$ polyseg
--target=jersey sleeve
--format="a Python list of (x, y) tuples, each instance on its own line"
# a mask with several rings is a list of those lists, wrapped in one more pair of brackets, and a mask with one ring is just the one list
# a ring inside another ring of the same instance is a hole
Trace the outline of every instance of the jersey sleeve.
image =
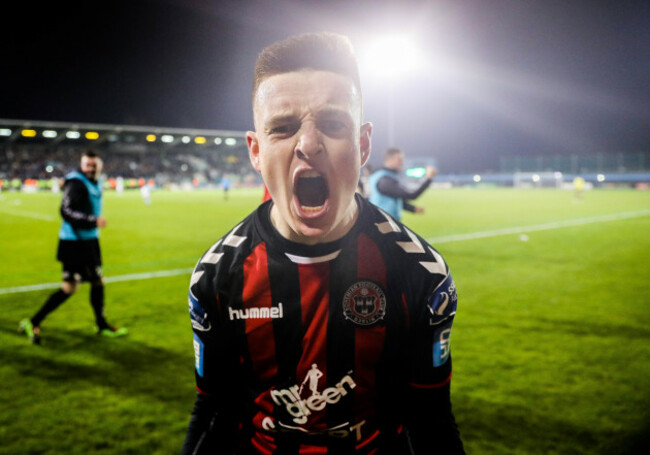
[(66, 181), (63, 188), (63, 195), (60, 209), (61, 217), (76, 229), (89, 229), (97, 226), (97, 217), (91, 213), (86, 206), (89, 204), (88, 197), (88, 190), (80, 180), (74, 178)]
[(222, 453), (221, 450), (231, 450), (238, 422), (234, 408), (236, 372), (236, 350), (229, 344), (227, 335), (220, 325), (218, 314), (218, 283), (219, 269), (213, 260), (220, 255), (217, 242), (201, 259), (192, 273), (188, 296), (188, 307), (192, 330), (192, 339), (194, 354), (194, 368), (197, 390), (196, 400), (190, 419), (182, 453)]
[(402, 184), (396, 179), (388, 176), (385, 176), (380, 178), (376, 185), (379, 192), (390, 197), (408, 200), (416, 199), (418, 197), (428, 188), (432, 181), (432, 179), (424, 179), (417, 188), (413, 190), (411, 190)]
[(410, 440), (415, 454), (430, 453), (463, 454), (464, 451), (451, 406), (450, 388), (452, 373), (451, 342), (451, 333), (458, 302), (456, 287), (452, 276), (441, 255), (429, 246), (429, 257), (420, 263), (424, 271), (419, 282), (422, 288), (414, 291), (412, 306), (413, 315), (409, 350), (411, 354), (408, 387), (407, 427)]

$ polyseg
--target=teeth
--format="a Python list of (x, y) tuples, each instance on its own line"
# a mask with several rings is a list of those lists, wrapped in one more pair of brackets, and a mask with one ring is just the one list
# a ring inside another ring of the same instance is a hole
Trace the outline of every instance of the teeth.
[(316, 212), (322, 209), (323, 208), (322, 204), (321, 206), (314, 207), (301, 205), (301, 209), (306, 212)]
[(313, 170), (309, 170), (302, 172), (300, 175), (301, 178), (310, 178), (319, 177), (320, 175), (317, 171)]

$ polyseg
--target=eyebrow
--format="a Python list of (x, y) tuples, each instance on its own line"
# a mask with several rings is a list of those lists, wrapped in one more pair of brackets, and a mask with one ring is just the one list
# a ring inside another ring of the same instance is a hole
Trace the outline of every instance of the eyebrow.
[(317, 117), (340, 117), (351, 118), (352, 116), (348, 110), (339, 108), (326, 108), (321, 110), (317, 113)]
[(298, 121), (298, 116), (293, 114), (283, 114), (281, 115), (273, 116), (263, 123), (263, 131), (267, 132), (271, 129), (277, 126)]
[[(331, 118), (336, 118), (346, 120), (352, 120), (353, 116), (347, 109), (334, 106), (326, 106), (316, 112), (316, 119)], [(284, 113), (279, 113), (269, 118), (264, 124), (264, 132), (278, 125), (299, 121), (300, 116), (291, 112), (289, 109)]]

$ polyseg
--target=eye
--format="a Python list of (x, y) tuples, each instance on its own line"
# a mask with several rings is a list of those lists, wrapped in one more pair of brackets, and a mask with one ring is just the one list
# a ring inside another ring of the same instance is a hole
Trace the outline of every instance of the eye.
[(296, 122), (289, 122), (287, 123), (283, 123), (272, 126), (266, 129), (268, 135), (284, 137), (289, 137), (296, 133), (299, 128), (299, 124)]
[(343, 135), (347, 130), (347, 123), (341, 120), (335, 119), (324, 119), (318, 122), (318, 128), (325, 134), (329, 136), (337, 137)]

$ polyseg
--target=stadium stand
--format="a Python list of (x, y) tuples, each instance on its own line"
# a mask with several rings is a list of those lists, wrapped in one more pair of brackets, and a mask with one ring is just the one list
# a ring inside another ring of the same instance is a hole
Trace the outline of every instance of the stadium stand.
[[(55, 185), (54, 181), (62, 177), (77, 165), (79, 153), (84, 149), (98, 150), (104, 160), (104, 172), (108, 186), (115, 188), (115, 179), (123, 179), (126, 189), (140, 187), (146, 182), (159, 187), (179, 185), (185, 187), (218, 186), (225, 175), (236, 185), (262, 185), (262, 181), (249, 162), (244, 131), (187, 129), (141, 126), (90, 124), (0, 119), (0, 190), (37, 190)], [(593, 187), (619, 186), (643, 188), (650, 188), (650, 151), (636, 151), (627, 153), (595, 153), (591, 155), (567, 154), (501, 157), (497, 166), (498, 172), (447, 169), (436, 177), (434, 186), (443, 187), (477, 185), (537, 188), (570, 188), (574, 177), (580, 176)], [(407, 181), (409, 167), (416, 169), (436, 161), (429, 157), (414, 157), (407, 165)]]
[(0, 120), (0, 179), (5, 188), (19, 186), (27, 180), (43, 182), (62, 177), (77, 165), (79, 152), (84, 149), (93, 149), (100, 153), (104, 161), (104, 173), (107, 178), (122, 178), (128, 181), (154, 180), (156, 185), (179, 184), (189, 181), (195, 184), (218, 184), (224, 175), (232, 176), (241, 183), (261, 183), (249, 163), (244, 132), (236, 131), (188, 129), (112, 125), (80, 124), (11, 120)]

